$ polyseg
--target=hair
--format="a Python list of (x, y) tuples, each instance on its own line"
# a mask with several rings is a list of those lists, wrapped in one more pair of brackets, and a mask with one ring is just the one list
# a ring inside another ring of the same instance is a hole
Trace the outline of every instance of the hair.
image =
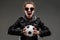
[(35, 6), (34, 2), (30, 1), (26, 2), (25, 2), (23, 6), (24, 7), (28, 4), (32, 4), (35, 8)]

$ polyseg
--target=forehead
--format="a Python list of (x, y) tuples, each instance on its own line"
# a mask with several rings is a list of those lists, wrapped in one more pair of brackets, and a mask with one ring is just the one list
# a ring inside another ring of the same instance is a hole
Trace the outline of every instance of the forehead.
[(29, 7), (30, 8), (35, 6), (32, 4), (26, 4), (27, 5), (24, 7)]

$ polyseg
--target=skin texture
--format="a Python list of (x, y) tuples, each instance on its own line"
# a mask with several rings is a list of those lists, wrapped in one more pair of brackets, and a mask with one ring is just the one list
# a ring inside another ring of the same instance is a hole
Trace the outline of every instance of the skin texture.
[[(24, 10), (25, 14), (28, 19), (31, 19), (34, 14), (34, 10), (32, 11), (31, 12), (30, 8), (34, 8), (34, 5), (32, 4), (26, 4), (25, 8), (26, 7), (29, 8), (28, 11)], [(37, 29), (36, 27), (34, 31), (33, 30), (33, 35), (39, 35), (40, 33)], [(24, 35), (26, 35), (26, 29), (24, 27), (23, 30)], [(28, 15), (28, 13), (31, 13), (31, 15)]]
[[(40, 33), (37, 29), (36, 27), (34, 31), (33, 30), (33, 35), (39, 35)], [(23, 28), (23, 32), (25, 36), (27, 36), (26, 33), (26, 28)]]
[[(33, 14), (34, 14), (34, 10), (31, 12), (30, 8), (34, 8), (34, 5), (30, 4), (26, 4), (25, 8), (26, 7), (29, 8), (28, 11), (24, 10), (25, 14), (26, 15), (28, 19), (32, 18)], [(31, 15), (28, 15), (28, 13), (31, 13)]]

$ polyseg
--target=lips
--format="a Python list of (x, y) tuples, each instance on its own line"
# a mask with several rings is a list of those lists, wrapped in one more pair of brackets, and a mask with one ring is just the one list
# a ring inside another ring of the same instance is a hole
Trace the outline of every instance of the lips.
[(31, 13), (28, 13), (28, 15), (31, 15)]
[(29, 12), (28, 11), (28, 15), (31, 15), (33, 13)]

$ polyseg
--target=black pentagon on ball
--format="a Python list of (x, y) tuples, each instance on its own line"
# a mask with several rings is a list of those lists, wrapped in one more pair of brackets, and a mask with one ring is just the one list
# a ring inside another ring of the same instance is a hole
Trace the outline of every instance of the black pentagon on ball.
[(35, 28), (32, 29), (35, 30)]
[(33, 32), (29, 31), (28, 34), (31, 34)]
[(26, 27), (29, 28), (29, 26)]

